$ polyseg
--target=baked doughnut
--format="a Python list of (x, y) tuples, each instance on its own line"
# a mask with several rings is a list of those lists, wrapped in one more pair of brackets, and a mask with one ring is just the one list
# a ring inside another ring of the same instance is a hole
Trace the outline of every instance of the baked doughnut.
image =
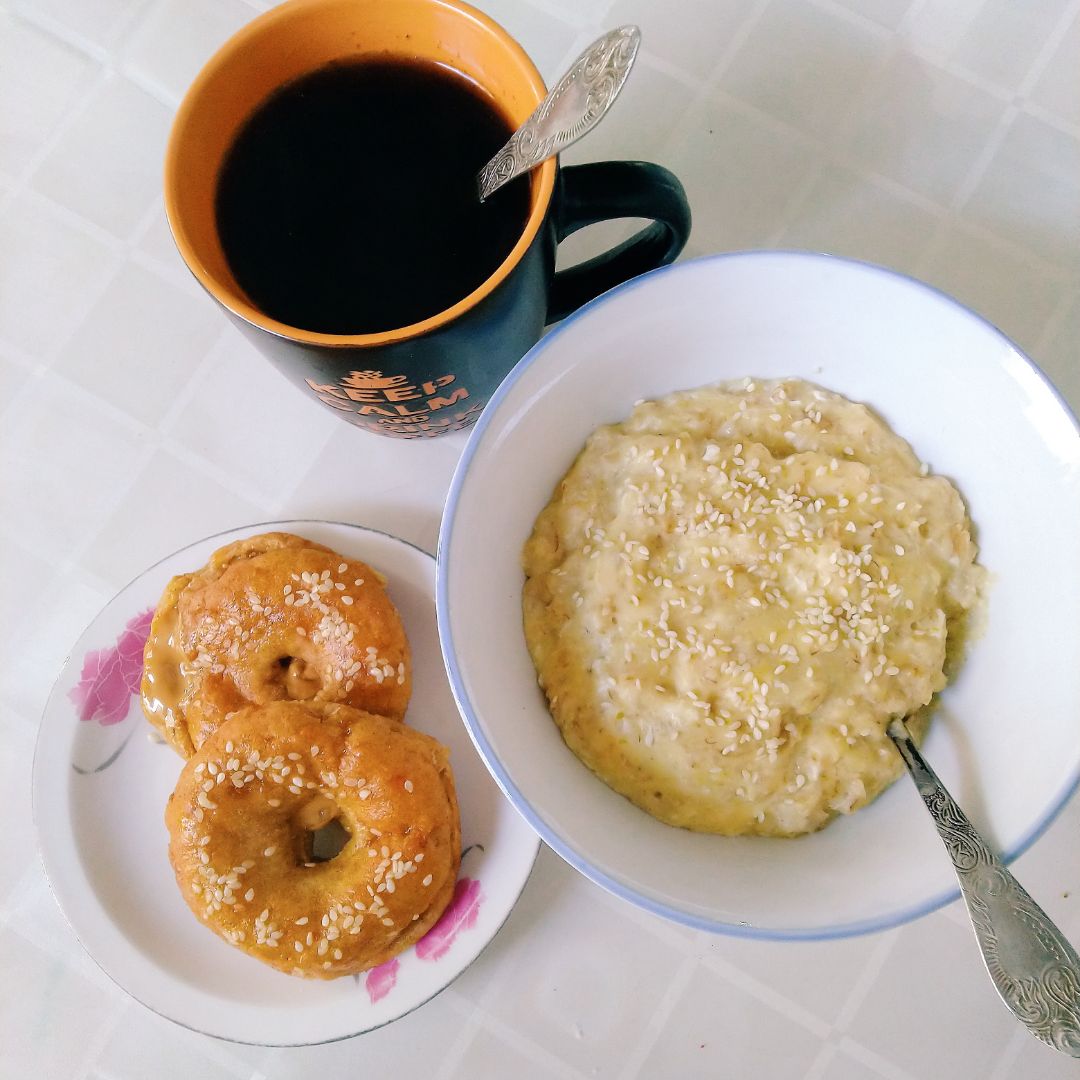
[(404, 716), (411, 692), (410, 655), (402, 622), (376, 571), (362, 562), (339, 555), (323, 545), (277, 531), (238, 541), (216, 551), (202, 570), (171, 579), (154, 615), (145, 650), (141, 697), (145, 715), (183, 757), (189, 757), (229, 714), (246, 706), (286, 699), (309, 700), (317, 704), (338, 702), (398, 720)]
[[(452, 897), (460, 859), (460, 824), (448, 752), (439, 742), (402, 724), (344, 706), (281, 702), (243, 709), (220, 726), (185, 765), (166, 809), (170, 858), (181, 892), (192, 911), (224, 940), (281, 971), (310, 977), (333, 978), (373, 968), (415, 943), (434, 924)], [(314, 855), (316, 832), (334, 820), (349, 834), (339, 853), (324, 862)]]

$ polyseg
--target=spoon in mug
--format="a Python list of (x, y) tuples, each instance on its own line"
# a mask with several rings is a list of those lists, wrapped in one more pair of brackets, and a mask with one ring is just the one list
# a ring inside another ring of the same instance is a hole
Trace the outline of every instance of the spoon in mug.
[(600, 122), (620, 92), (635, 61), (641, 38), (639, 27), (629, 25), (619, 27), (603, 35), (585, 50), (525, 122), (477, 175), (479, 198), (482, 202), (501, 186), (576, 142)]
[(887, 731), (904, 761), (948, 851), (986, 967), (1002, 1000), (1036, 1037), (1069, 1056), (1080, 1057), (1080, 958), (1067, 940), (989, 848), (918, 751), (902, 718), (892, 720)]

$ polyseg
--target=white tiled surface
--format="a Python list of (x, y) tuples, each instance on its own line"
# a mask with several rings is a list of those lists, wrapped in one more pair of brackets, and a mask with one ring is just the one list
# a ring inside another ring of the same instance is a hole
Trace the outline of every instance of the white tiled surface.
[[(835, 943), (780, 945), (707, 937), (656, 920), (607, 897), (544, 850), (521, 902), (491, 948), (443, 995), (396, 1024), (358, 1040), (295, 1052), (233, 1046), (182, 1031), (130, 1002), (85, 958), (50, 899), (32, 846), (28, 776), (36, 725), (53, 676), (78, 633), (115, 589), (155, 559), (201, 535), (272, 516), (323, 516), (369, 523), (433, 548), (443, 499), (464, 437), (408, 445), (363, 434), (302, 399), (224, 322), (187, 276), (168, 239), (158, 189), (167, 123), (187, 83), (214, 46), (266, 4), (236, 0), (0, 0), (0, 580), (5, 601), (0, 624), (0, 782), (7, 795), (0, 837), (0, 1078), (351, 1079), (376, 1072), (403, 1077), (716, 1077), (925, 1080), (1039, 1080), (1077, 1075), (1074, 1066), (1025, 1035), (995, 1000), (958, 907), (886, 934)], [(812, 247), (882, 262), (946, 288), (996, 322), (1043, 365), (1076, 407), (1080, 399), (1080, 0), (489, 0), (488, 9), (517, 35), (550, 78), (601, 28), (632, 20), (644, 29), (643, 55), (623, 101), (598, 133), (566, 156), (569, 162), (616, 156), (651, 158), (674, 167), (688, 188), (696, 218), (690, 253), (754, 246)], [(1080, 804), (1074, 801), (1016, 871), (1075, 941), (1080, 935)], [(617, 231), (609, 227), (577, 241), (577, 254)]]

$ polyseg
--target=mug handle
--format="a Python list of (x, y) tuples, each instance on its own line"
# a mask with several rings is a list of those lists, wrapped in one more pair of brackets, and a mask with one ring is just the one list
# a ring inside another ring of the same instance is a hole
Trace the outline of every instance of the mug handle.
[(672, 262), (684, 248), (691, 229), (691, 213), (682, 184), (673, 173), (659, 165), (638, 161), (609, 161), (566, 167), (559, 170), (560, 189), (555, 218), (556, 243), (582, 228), (607, 219), (640, 217), (653, 219), (653, 223), (609, 251), (554, 275), (549, 296), (547, 323), (558, 321), (601, 293), (637, 275)]

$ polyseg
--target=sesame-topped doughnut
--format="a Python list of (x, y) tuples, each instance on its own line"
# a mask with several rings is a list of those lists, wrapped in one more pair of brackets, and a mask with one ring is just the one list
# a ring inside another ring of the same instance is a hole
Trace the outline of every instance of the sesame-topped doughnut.
[(363, 562), (345, 557), (320, 544), (279, 531), (240, 540), (216, 551), (202, 570), (171, 579), (154, 615), (145, 650), (141, 697), (145, 715), (181, 755), (188, 758), (230, 714), (248, 705), (290, 699), (325, 704), (337, 702), (396, 719), (403, 718), (411, 692), (410, 654), (404, 628), (377, 572)]
[[(448, 752), (438, 741), (396, 722), (344, 706), (281, 702), (240, 711), (209, 736), (185, 766), (165, 812), (171, 862), (186, 903), (207, 926), (232, 945), (287, 973), (320, 978), (354, 974), (380, 964), (418, 941), (436, 921), (452, 898), (460, 857), (460, 824)], [(331, 824), (345, 844), (330, 859), (319, 841)]]

